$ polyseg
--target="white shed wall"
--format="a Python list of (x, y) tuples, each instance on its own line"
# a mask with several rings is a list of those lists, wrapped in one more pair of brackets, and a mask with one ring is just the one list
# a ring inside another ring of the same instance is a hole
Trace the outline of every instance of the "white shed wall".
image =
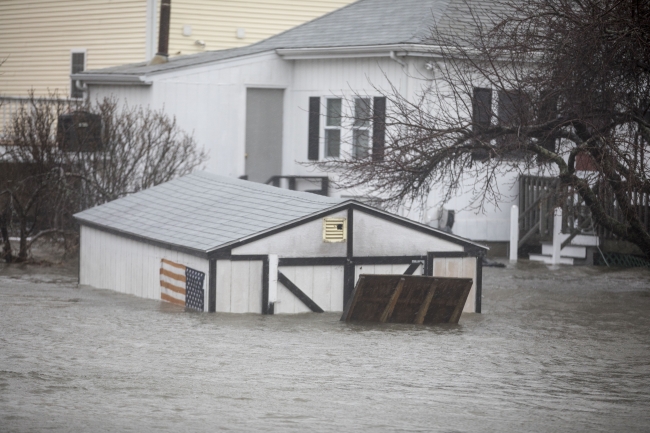
[(80, 243), (80, 265), (79, 274), (80, 284), (102, 289), (107, 289), (144, 298), (161, 300), (160, 279), (161, 260), (166, 259), (192, 268), (205, 273), (204, 288), (204, 305), (207, 312), (209, 265), (208, 260), (191, 255), (155, 246), (82, 225)]
[[(343, 277), (344, 271), (343, 266), (283, 266), (278, 269), (319, 306), (326, 312), (343, 312)], [(289, 314), (310, 312), (311, 310), (307, 307), (285, 287), (278, 282), (278, 297), (274, 309), (274, 314)]]
[(354, 256), (392, 256), (425, 255), (430, 252), (464, 251), (462, 246), (389, 221), (355, 210), (354, 215)]
[[(342, 257), (346, 255), (346, 243), (327, 243), (322, 241), (323, 218), (319, 218), (284, 231), (238, 247), (232, 250), (232, 255), (261, 254), (276, 254), (280, 257)], [(347, 209), (330, 215), (327, 217), (340, 217), (347, 218)]]
[(256, 313), (261, 314), (262, 310), (263, 261), (243, 261), (217, 260), (216, 273), (216, 312), (243, 313)]

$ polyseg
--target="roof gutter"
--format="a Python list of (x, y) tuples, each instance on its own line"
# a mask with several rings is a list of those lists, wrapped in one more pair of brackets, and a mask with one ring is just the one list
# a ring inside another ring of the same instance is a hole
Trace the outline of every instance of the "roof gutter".
[(81, 73), (77, 74), (72, 74), (71, 79), (85, 84), (96, 85), (119, 85), (142, 86), (149, 86), (153, 83), (144, 76), (121, 74), (108, 74)]
[(436, 57), (439, 52), (435, 46), (419, 44), (393, 44), (391, 45), (374, 45), (342, 47), (304, 48), (283, 48), (275, 50), (278, 55), (284, 59), (291, 60), (339, 58), (380, 57), (389, 57), (394, 60), (399, 60), (398, 57), (414, 56), (423, 57)]

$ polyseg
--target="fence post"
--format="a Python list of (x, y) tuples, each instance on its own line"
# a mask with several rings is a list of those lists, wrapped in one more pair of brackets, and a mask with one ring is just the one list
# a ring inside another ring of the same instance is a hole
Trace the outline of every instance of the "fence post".
[(510, 262), (516, 262), (518, 258), (519, 227), (519, 210), (517, 205), (513, 205), (511, 209), (510, 220), (510, 245), (509, 256)]
[(562, 228), (562, 209), (563, 208), (559, 207), (554, 210), (553, 232), (552, 257), (552, 264), (556, 265), (560, 263), (560, 256), (562, 240), (561, 238)]

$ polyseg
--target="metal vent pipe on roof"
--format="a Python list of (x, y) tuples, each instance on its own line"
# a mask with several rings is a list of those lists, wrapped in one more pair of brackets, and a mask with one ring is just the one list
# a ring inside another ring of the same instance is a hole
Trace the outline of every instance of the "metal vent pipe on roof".
[(171, 9), (171, 0), (162, 0), (160, 10), (159, 36), (158, 45), (158, 51), (149, 63), (151, 65), (166, 63), (169, 55), (168, 51), (169, 41), (170, 21)]

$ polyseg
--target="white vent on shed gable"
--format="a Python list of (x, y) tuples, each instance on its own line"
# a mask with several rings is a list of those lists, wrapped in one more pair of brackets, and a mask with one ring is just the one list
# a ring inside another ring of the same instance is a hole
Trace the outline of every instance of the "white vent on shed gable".
[(329, 217), (323, 219), (323, 242), (345, 242), (347, 237), (346, 235), (347, 231), (347, 222), (346, 218), (341, 218)]

